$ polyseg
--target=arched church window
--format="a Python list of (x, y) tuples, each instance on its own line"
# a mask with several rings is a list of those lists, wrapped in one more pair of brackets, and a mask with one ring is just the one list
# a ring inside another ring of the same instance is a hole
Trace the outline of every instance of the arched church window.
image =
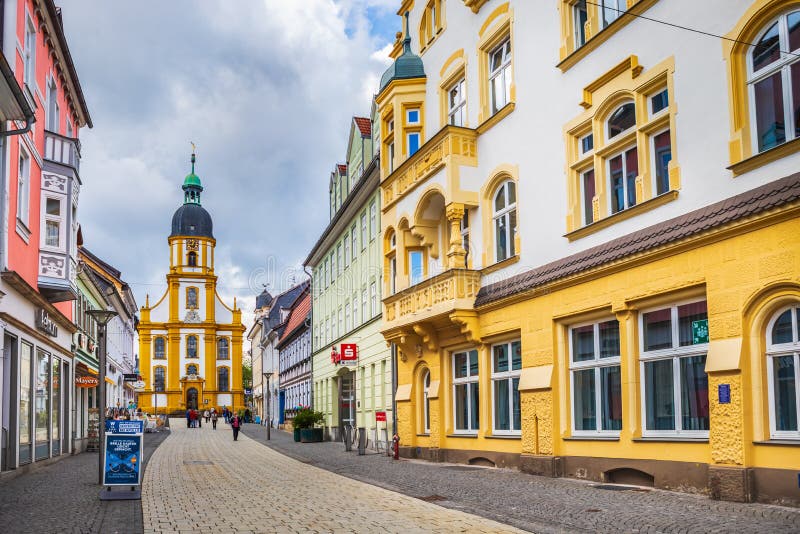
[(194, 287), (188, 287), (187, 290), (187, 308), (192, 309), (196, 309), (198, 306), (198, 289)]
[(229, 359), (229, 343), (227, 338), (222, 338), (218, 340), (218, 353), (217, 358), (223, 360)]
[(154, 390), (157, 392), (161, 392), (165, 391), (165, 367), (156, 367), (154, 375)]
[(165, 359), (165, 339), (162, 337), (156, 337), (154, 341), (154, 357), (157, 359)]
[(192, 358), (197, 358), (197, 337), (192, 335), (193, 336), (188, 336), (187, 341), (187, 357)]
[(226, 367), (220, 367), (218, 370), (218, 391), (224, 392), (225, 391), (229, 391), (229, 369)]

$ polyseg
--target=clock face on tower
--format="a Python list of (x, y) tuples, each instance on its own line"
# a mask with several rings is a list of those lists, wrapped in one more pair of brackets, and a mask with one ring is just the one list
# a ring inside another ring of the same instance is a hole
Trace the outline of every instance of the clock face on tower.
[(195, 239), (191, 239), (187, 240), (187, 250), (190, 251), (198, 251), (199, 247), (198, 241)]

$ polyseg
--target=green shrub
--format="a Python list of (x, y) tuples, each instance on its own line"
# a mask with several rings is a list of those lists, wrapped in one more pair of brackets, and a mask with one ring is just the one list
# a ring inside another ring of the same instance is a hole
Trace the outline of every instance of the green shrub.
[(302, 408), (296, 414), (292, 421), (294, 428), (304, 429), (305, 428), (312, 428), (323, 421), (324, 417), (322, 412), (312, 410), (311, 408)]

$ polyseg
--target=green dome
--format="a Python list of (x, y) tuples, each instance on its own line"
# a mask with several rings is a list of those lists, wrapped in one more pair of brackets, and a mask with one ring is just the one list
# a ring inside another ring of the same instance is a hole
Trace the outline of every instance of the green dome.
[(198, 176), (193, 172), (186, 176), (183, 186), (193, 186), (202, 187), (201, 182)]

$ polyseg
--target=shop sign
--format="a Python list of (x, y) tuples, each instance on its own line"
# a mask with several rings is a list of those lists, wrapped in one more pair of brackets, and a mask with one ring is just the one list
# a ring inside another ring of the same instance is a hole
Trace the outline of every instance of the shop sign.
[(134, 373), (125, 373), (124, 375), (123, 373), (123, 378), (124, 382), (135, 382), (139, 380), (138, 374)]
[(104, 462), (103, 485), (108, 486), (135, 486), (140, 484), (142, 446), (142, 433), (138, 434), (105, 434), (105, 453)]
[(252, 395), (252, 389), (248, 388), (247, 387), (244, 391), (244, 394), (247, 395)]
[(692, 328), (693, 344), (698, 344), (709, 343), (708, 319), (692, 321)]
[(358, 355), (358, 349), (357, 344), (346, 344), (342, 343), (341, 347), (339, 363), (342, 365), (353, 366), (357, 365)]
[(137, 390), (142, 389), (144, 389), (146, 385), (144, 381), (140, 380), (137, 381), (133, 383), (133, 388)]
[(36, 328), (51, 337), (58, 337), (58, 328), (54, 321), (51, 320), (47, 311), (42, 308), (37, 308), (35, 315), (35, 322)]
[(376, 411), (375, 414), (376, 422), (386, 422), (386, 412), (384, 411)]
[(96, 387), (99, 383), (99, 378), (92, 376), (77, 376), (75, 379), (75, 383), (76, 387), (83, 388), (89, 388)]
[(106, 422), (106, 432), (114, 434), (139, 434), (143, 433), (144, 427), (144, 421), (118, 420), (114, 420), (108, 419)]

